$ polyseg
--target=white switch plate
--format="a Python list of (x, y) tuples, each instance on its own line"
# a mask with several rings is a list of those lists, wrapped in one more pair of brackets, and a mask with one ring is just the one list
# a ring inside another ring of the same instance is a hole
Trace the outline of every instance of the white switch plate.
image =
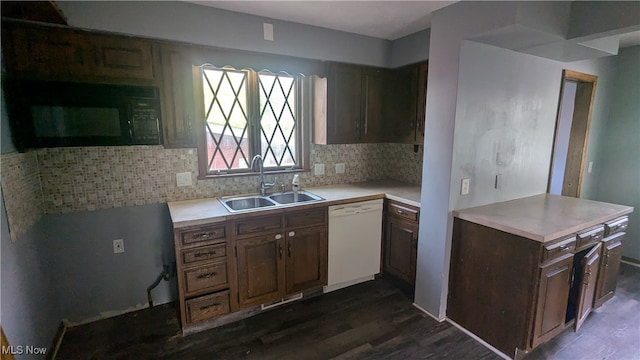
[(113, 252), (116, 253), (123, 253), (124, 251), (124, 240), (122, 239), (117, 239), (113, 240)]
[(588, 173), (591, 173), (592, 172), (593, 162), (594, 161), (590, 161), (588, 164)]
[(263, 23), (264, 40), (273, 41), (274, 39), (273, 28), (273, 24), (267, 23)]
[(314, 175), (324, 175), (325, 173), (325, 165), (323, 164), (315, 164), (314, 167)]
[(341, 174), (345, 173), (345, 164), (343, 163), (339, 163), (335, 164), (335, 170), (336, 174)]
[(191, 177), (191, 173), (189, 172), (184, 172), (180, 173), (176, 173), (176, 182), (178, 187), (189, 186), (193, 185), (192, 184)]
[(467, 195), (469, 192), (470, 183), (470, 179), (468, 178), (464, 179), (462, 179), (461, 183), (461, 187), (460, 194), (463, 195)]

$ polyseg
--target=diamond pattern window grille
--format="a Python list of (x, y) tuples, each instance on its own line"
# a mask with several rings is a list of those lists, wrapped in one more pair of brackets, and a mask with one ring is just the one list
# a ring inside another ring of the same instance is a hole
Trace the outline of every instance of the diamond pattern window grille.
[(297, 78), (283, 73), (276, 74), (264, 71), (258, 73), (248, 70), (237, 70), (229, 68), (218, 68), (208, 65), (201, 68), (204, 109), (203, 109), (206, 150), (199, 148), (199, 152), (206, 153), (206, 174), (220, 174), (230, 172), (248, 172), (252, 157), (257, 154), (262, 154), (265, 168), (270, 170), (300, 168), (301, 138), (297, 100)]
[(248, 96), (247, 91), (248, 72), (227, 69), (205, 68), (203, 72), (203, 86), (205, 110), (205, 121), (207, 150), (208, 172), (235, 169), (248, 169), (250, 158), (250, 135), (248, 130), (249, 120), (247, 105)]
[(275, 167), (290, 167), (296, 165), (297, 143), (296, 130), (297, 130), (295, 78), (291, 76), (260, 73), (258, 77), (260, 100), (260, 124), (261, 152), (266, 166)]

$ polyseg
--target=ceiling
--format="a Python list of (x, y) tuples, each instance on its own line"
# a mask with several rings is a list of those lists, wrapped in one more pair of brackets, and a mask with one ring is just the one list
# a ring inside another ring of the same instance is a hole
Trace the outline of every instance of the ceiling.
[(431, 13), (436, 10), (452, 4), (457, 1), (186, 1), (191, 3), (213, 7), (226, 10), (321, 27), (375, 37), (381, 39), (394, 40), (430, 27)]

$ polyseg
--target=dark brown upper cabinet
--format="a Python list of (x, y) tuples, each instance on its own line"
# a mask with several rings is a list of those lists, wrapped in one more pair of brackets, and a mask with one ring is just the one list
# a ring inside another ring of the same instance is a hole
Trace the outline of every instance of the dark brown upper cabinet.
[[(383, 97), (386, 85), (386, 69), (359, 66), (355, 65), (336, 63), (329, 63), (326, 84), (321, 81), (316, 88), (316, 108), (314, 140), (316, 144), (343, 144), (373, 142), (383, 142), (384, 131), (383, 106)], [(326, 113), (318, 108), (324, 109), (326, 104)], [(326, 103), (322, 100), (326, 98)]]
[(125, 36), (101, 34), (76, 29), (33, 24), (16, 21), (2, 21), (3, 58), (6, 72), (12, 76), (41, 80), (105, 83), (152, 84), (155, 78), (153, 63), (152, 43), (144, 39)]
[(390, 83), (389, 81), (390, 94), (387, 100), (386, 107), (386, 114), (389, 124), (389, 141), (397, 143), (422, 144), (424, 140), (424, 129), (426, 105), (426, 94), (428, 63), (423, 61), (422, 63), (414, 64), (391, 70)]

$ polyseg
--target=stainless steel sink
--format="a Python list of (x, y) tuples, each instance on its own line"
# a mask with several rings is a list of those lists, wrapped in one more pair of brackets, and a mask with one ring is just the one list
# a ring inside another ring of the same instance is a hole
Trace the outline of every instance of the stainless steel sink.
[(324, 200), (323, 198), (309, 192), (304, 191), (300, 191), (297, 193), (289, 192), (277, 193), (267, 196), (251, 195), (245, 196), (220, 198), (219, 200), (226, 209), (230, 212), (248, 211), (266, 207), (279, 206), (283, 206), (298, 203)]
[(281, 193), (270, 195), (269, 198), (276, 202), (280, 204), (288, 204), (302, 202), (323, 200), (324, 199), (314, 194), (307, 192), (303, 192), (301, 191), (297, 193), (289, 192)]
[(255, 209), (265, 207), (274, 206), (278, 205), (273, 201), (267, 197), (255, 196), (247, 196), (243, 197), (238, 197), (225, 199), (221, 199), (222, 204), (230, 211), (232, 212)]

